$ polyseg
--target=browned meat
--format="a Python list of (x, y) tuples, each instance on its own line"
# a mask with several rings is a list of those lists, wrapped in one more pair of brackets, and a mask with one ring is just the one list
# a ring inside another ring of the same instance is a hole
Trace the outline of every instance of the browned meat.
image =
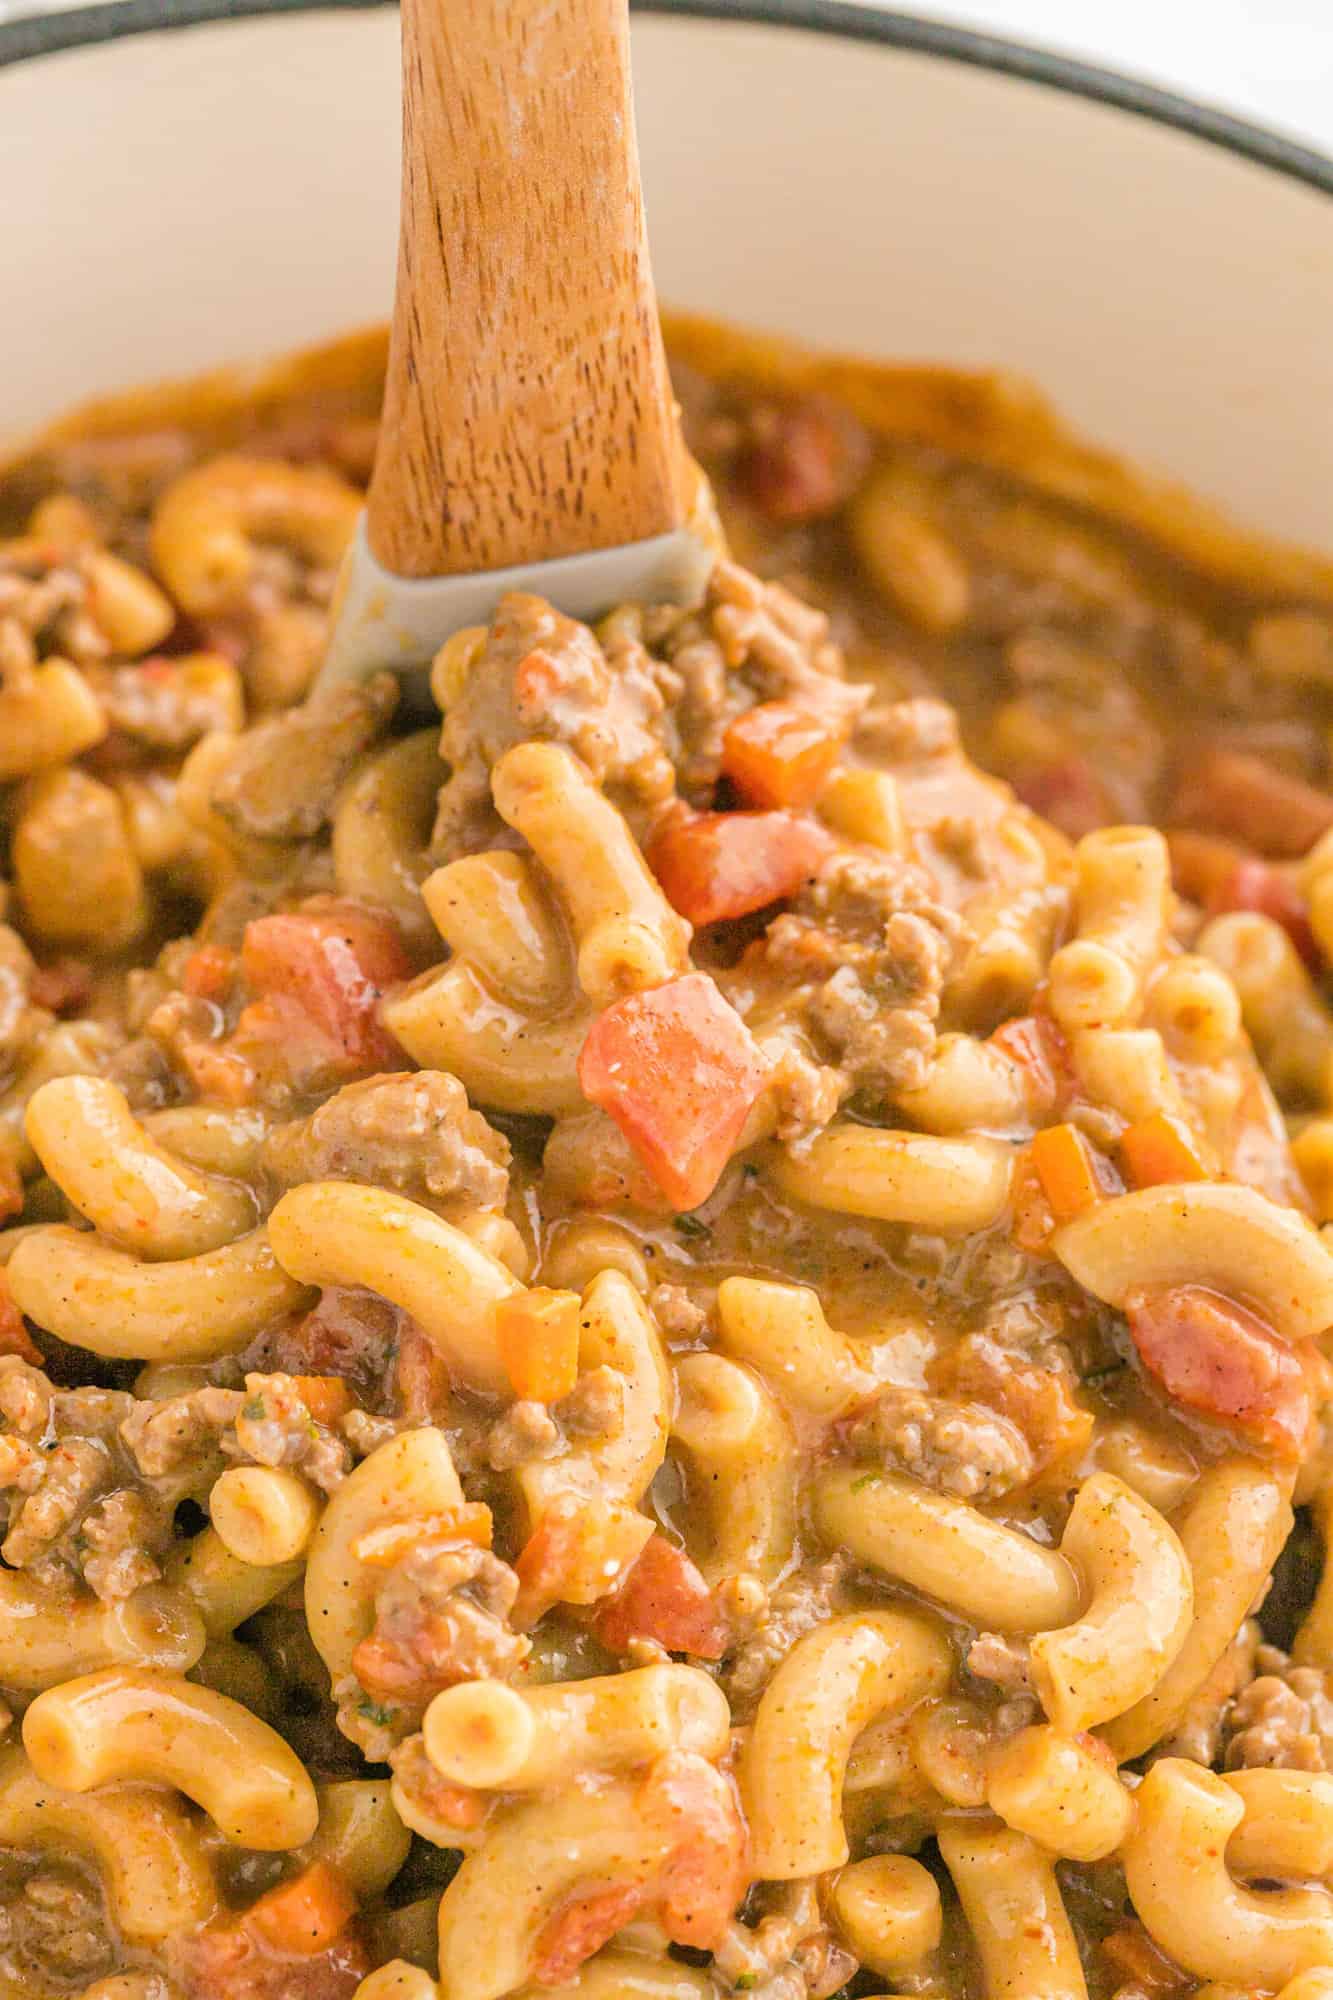
[(654, 1287), (649, 1297), (649, 1306), (665, 1339), (671, 1343), (684, 1343), (700, 1339), (708, 1322), (708, 1310), (684, 1285), (665, 1282)]
[(136, 1406), (130, 1395), (100, 1389), (58, 1390), (43, 1372), (12, 1355), (0, 1359), (0, 1519), (6, 1532), (0, 1551), (7, 1563), (51, 1582), (78, 1576), (102, 1599), (121, 1599), (160, 1574), (159, 1560), (171, 1542), (173, 1507), (182, 1493), (149, 1491), (117, 1432)]
[(247, 1373), (244, 1390), (207, 1387), (154, 1403), (138, 1403), (121, 1427), (121, 1435), (142, 1477), (168, 1489), (185, 1481), (198, 1490), (204, 1490), (228, 1461), (295, 1468), (322, 1490), (331, 1492), (350, 1468), (352, 1453), (344, 1438), (328, 1426), (314, 1420), (297, 1381), (288, 1373)]
[[(210, 731), (236, 728), (236, 699), (221, 674), (200, 673), (194, 663), (164, 658), (106, 668), (89, 676), (115, 735), (110, 749), (99, 751), (99, 763), (134, 751), (179, 755)], [(231, 674), (224, 661), (216, 664)]]
[(333, 1691), (339, 1703), (339, 1728), (373, 1760), (383, 1758), (390, 1747), (415, 1727), (434, 1692), (464, 1680), (509, 1677), (530, 1651), (530, 1641), (513, 1631), (509, 1621), (519, 1586), (514, 1571), (488, 1551), (458, 1540), (424, 1540), (388, 1571), (377, 1597), (374, 1630), (355, 1650), (352, 1675)]
[(493, 1470), (502, 1471), (521, 1464), (558, 1455), (567, 1440), (606, 1439), (619, 1434), (624, 1424), (624, 1377), (605, 1365), (585, 1372), (570, 1395), (550, 1409), (538, 1402), (524, 1399), (514, 1403), (490, 1433), (486, 1446), (486, 1461)]
[(490, 843), (499, 826), (490, 804), (489, 773), (495, 762), (513, 745), (532, 738), (567, 743), (608, 790), (648, 803), (669, 795), (673, 776), (663, 748), (661, 720), (665, 706), (660, 667), (636, 640), (604, 650), (588, 628), (564, 616), (540, 598), (513, 593), (502, 600), (482, 651), (445, 713), (440, 753), (452, 772), (441, 793), (431, 850), (448, 858)]
[(233, 1435), (223, 1437), (222, 1448), (229, 1456), (267, 1466), (298, 1470), (323, 1492), (332, 1492), (351, 1468), (351, 1450), (343, 1438), (325, 1424), (315, 1421), (295, 1379), (287, 1374), (247, 1374), (245, 1393), (235, 1417)]
[(869, 689), (845, 681), (841, 651), (830, 641), (828, 618), (778, 584), (763, 582), (736, 564), (724, 561), (715, 565), (701, 609), (687, 612), (663, 608), (643, 613), (642, 629), (645, 642), (668, 662), (676, 680), (671, 709), (672, 751), (681, 791), (697, 803), (706, 803), (720, 772), (724, 732), (728, 723), (751, 702), (798, 696), (802, 706), (840, 726), (849, 726), (869, 700)]
[(81, 666), (102, 660), (110, 649), (88, 610), (88, 582), (75, 563), (48, 549), (34, 550), (31, 544), (18, 543), (19, 554), (8, 553), (0, 558), (0, 664), (7, 673), (33, 667), (40, 659), (56, 655)]
[(1067, 1347), (1038, 1324), (1027, 1331), (1036, 1339), (1028, 1350), (1021, 1344), (1026, 1334), (1022, 1312), (1007, 1318), (1001, 1313), (993, 1316), (993, 1331), (966, 1335), (950, 1357), (939, 1386), (965, 1402), (988, 1406), (1019, 1432), (1032, 1456), (1031, 1478), (1072, 1464), (1086, 1445), (1094, 1426), (1093, 1414), (1076, 1402), (1076, 1383)]
[(220, 1438), (235, 1418), (243, 1399), (240, 1391), (216, 1387), (208, 1387), (159, 1401), (138, 1401), (121, 1425), (121, 1436), (143, 1478), (166, 1482), (196, 1470), (205, 1486), (220, 1467)]
[(486, 1449), (487, 1462), (494, 1471), (507, 1471), (518, 1466), (558, 1455), (563, 1445), (562, 1433), (545, 1405), (529, 1399), (519, 1399), (491, 1430)]
[(842, 1094), (860, 1093), (878, 1101), (923, 1082), (934, 1050), (941, 993), (965, 933), (960, 918), (937, 902), (929, 878), (915, 865), (887, 855), (843, 851), (833, 855), (790, 910), (779, 915), (743, 963), (740, 977), (784, 994), (783, 1015), (800, 1020), (811, 1039), (843, 1073)]
[(1009, 1692), (1022, 1693), (1031, 1689), (1031, 1669), (1029, 1649), (1026, 1641), (991, 1632), (981, 1632), (968, 1648), (967, 1663), (969, 1671), (980, 1679), (988, 1681)]
[(507, 1196), (509, 1145), (479, 1112), (470, 1109), (462, 1083), (444, 1071), (426, 1071), (372, 1077), (342, 1088), (308, 1117), (278, 1127), (267, 1140), (262, 1160), (270, 1173), (287, 1185), (330, 1178), (364, 1181), (374, 1186), (399, 1188), (419, 1199), (455, 1201), (468, 1207), (501, 1208)]
[(1225, 1720), (1223, 1759), (1226, 1769), (1269, 1766), (1321, 1772), (1333, 1770), (1333, 1676), (1318, 1668), (1293, 1666), (1286, 1655), (1273, 1646), (1259, 1646), (1254, 1660), (1259, 1673), (1238, 1696)]
[(116, 1962), (112, 1931), (100, 1884), (71, 1857), (68, 1861), (46, 1861), (37, 1866), (13, 1862), (6, 1867), (6, 1879), (0, 1878), (0, 1977), (14, 1980), (14, 1991), (50, 1992), (53, 1982), (60, 1982), (60, 1991), (82, 1991), (86, 1983), (112, 1970)]
[(512, 595), (503, 602), (483, 647), (446, 712), (440, 751), (453, 772), (442, 790), (431, 850), (443, 858), (490, 844), (504, 833), (490, 802), (489, 773), (496, 760), (515, 743), (535, 738), (568, 743), (617, 803), (640, 818), (669, 800), (676, 786), (694, 798), (711, 791), (720, 769), (725, 724), (753, 701), (799, 693), (803, 704), (847, 723), (865, 706), (867, 690), (844, 680), (841, 656), (828, 639), (828, 619), (775, 584), (767, 584), (725, 561), (716, 566), (698, 609), (625, 607), (604, 621), (597, 636), (536, 598)]
[(346, 1378), (366, 1402), (378, 1407), (386, 1399), (395, 1364), (409, 1338), (424, 1339), (418, 1334), (409, 1337), (410, 1323), (397, 1307), (372, 1292), (325, 1286), (317, 1304), (309, 1313), (264, 1332), (240, 1358), (245, 1369), (261, 1373), (336, 1375)]
[(836, 1554), (817, 1564), (808, 1564), (797, 1570), (773, 1592), (759, 1627), (739, 1646), (723, 1670), (722, 1683), (737, 1720), (747, 1720), (775, 1668), (798, 1640), (826, 1620), (837, 1607), (841, 1588), (848, 1566), (846, 1555)]
[(1033, 1475), (1034, 1459), (1026, 1440), (1014, 1424), (983, 1404), (956, 1402), (892, 1384), (878, 1393), (868, 1410), (854, 1419), (847, 1430), (848, 1445), (856, 1455), (908, 1474), (938, 1491), (969, 1499), (995, 1499), (1027, 1483)]
[(242, 834), (262, 840), (295, 840), (312, 837), (328, 822), (337, 791), (357, 759), (385, 729), (398, 700), (398, 680), (386, 672), (362, 683), (343, 685), (254, 728), (238, 739), (212, 791), (212, 806)]

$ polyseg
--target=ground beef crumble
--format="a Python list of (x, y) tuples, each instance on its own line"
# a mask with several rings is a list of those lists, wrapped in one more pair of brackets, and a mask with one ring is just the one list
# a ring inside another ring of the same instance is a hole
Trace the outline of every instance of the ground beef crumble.
[[(72, 1860), (44, 1861), (37, 1866), (6, 1862), (0, 1884), (0, 1976), (6, 1973), (17, 1982), (15, 1990), (49, 1991), (49, 1981), (71, 1982), (71, 1992), (113, 1969), (115, 1952), (102, 1888)], [(11, 1870), (22, 1873), (22, 1880), (12, 1881)]]
[(443, 1688), (465, 1680), (510, 1677), (530, 1651), (530, 1642), (512, 1629), (509, 1620), (519, 1588), (515, 1571), (488, 1551), (463, 1541), (423, 1539), (411, 1553), (388, 1570), (377, 1596), (373, 1631), (355, 1650), (351, 1674), (334, 1688), (340, 1729), (373, 1761), (382, 1760), (395, 1744), (417, 1727), (430, 1698)]
[(1015, 1424), (983, 1404), (955, 1402), (891, 1384), (877, 1394), (869, 1408), (850, 1420), (844, 1435), (849, 1449), (858, 1457), (907, 1473), (935, 1490), (971, 1500), (997, 1498), (1029, 1482), (1035, 1462), (1029, 1445)]
[(798, 1569), (772, 1592), (760, 1623), (733, 1653), (722, 1671), (722, 1684), (738, 1722), (748, 1719), (776, 1667), (800, 1638), (824, 1622), (838, 1607), (839, 1595), (849, 1566), (847, 1556), (838, 1554)]
[(178, 1482), (152, 1487), (141, 1478), (120, 1430), (137, 1406), (129, 1394), (95, 1388), (59, 1390), (43, 1371), (12, 1355), (0, 1359), (0, 1516), (5, 1532), (0, 1551), (6, 1562), (53, 1586), (79, 1578), (102, 1599), (121, 1599), (160, 1575), (159, 1560), (171, 1544), (173, 1508), (185, 1492)]
[(1225, 1718), (1222, 1729), (1221, 1759), (1226, 1769), (1272, 1766), (1315, 1772), (1333, 1771), (1333, 1675), (1319, 1668), (1293, 1665), (1287, 1655), (1274, 1646), (1260, 1645), (1255, 1654), (1256, 1677), (1238, 1695)]
[(508, 1188), (509, 1144), (478, 1111), (471, 1110), (463, 1085), (448, 1072), (426, 1071), (375, 1076), (344, 1086), (308, 1116), (276, 1127), (263, 1146), (263, 1166), (285, 1185), (332, 1178), (363, 1181), (371, 1185), (400, 1189), (416, 1198), (488, 1209), (503, 1208)]
[(828, 637), (828, 618), (777, 584), (766, 584), (729, 561), (716, 564), (699, 607), (621, 607), (593, 632), (535, 598), (514, 594), (503, 601), (480, 651), (446, 709), (440, 753), (452, 772), (441, 791), (431, 851), (445, 859), (507, 838), (490, 801), (490, 770), (507, 749), (526, 739), (568, 744), (640, 832), (677, 790), (695, 803), (709, 803), (720, 773), (726, 725), (752, 702), (799, 695), (801, 702), (847, 728), (869, 700), (868, 689), (845, 681), (841, 656)]
[(838, 1092), (882, 1103), (899, 1090), (920, 1087), (934, 1053), (941, 994), (966, 934), (962, 919), (937, 901), (929, 876), (916, 865), (891, 855), (845, 850), (833, 854), (810, 885), (769, 926), (763, 938), (743, 959), (737, 980), (754, 988), (748, 1016), (762, 1020), (768, 995), (781, 1002), (784, 1021), (799, 1020), (814, 1048), (842, 1074)]

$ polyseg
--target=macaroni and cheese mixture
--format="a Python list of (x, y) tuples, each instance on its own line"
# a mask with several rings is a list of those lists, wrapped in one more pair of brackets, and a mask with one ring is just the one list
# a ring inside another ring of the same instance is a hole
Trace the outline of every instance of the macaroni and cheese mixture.
[(1333, 1016), (1333, 578), (1072, 447), (1013, 383), (830, 364), (686, 323), (676, 330), (677, 391), (728, 536), (701, 604), (618, 606), (592, 629), (522, 595), (439, 653), (424, 715), (390, 675), (310, 695), (375, 439), (376, 343), (301, 383), (299, 370), (64, 427), (0, 478), (0, 1213), (0, 1995), (25, 2000), (832, 2000), (1328, 2000), (1333, 1993), (1333, 1584), (1320, 1581), (1333, 1518)]

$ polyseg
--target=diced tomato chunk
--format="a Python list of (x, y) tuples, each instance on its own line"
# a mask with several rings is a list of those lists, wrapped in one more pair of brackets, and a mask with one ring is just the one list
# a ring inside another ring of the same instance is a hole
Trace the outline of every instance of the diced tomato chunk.
[(236, 953), (215, 944), (207, 944), (196, 949), (186, 962), (181, 975), (181, 988), (192, 997), (215, 1001), (222, 999), (229, 989), (236, 967)]
[(1186, 1285), (1140, 1295), (1130, 1301), (1127, 1314), (1130, 1332), (1143, 1365), (1175, 1402), (1231, 1426), (1283, 1457), (1299, 1454), (1304, 1448), (1311, 1418), (1306, 1372), (1297, 1353), (1251, 1311), (1201, 1285)]
[(842, 729), (794, 702), (777, 700), (756, 705), (737, 717), (727, 729), (723, 740), (722, 769), (746, 801), (756, 806), (798, 808), (811, 805), (837, 760), (843, 737)]
[(1019, 772), (1014, 778), (1014, 789), (1024, 804), (1074, 840), (1104, 825), (1116, 815), (1106, 790), (1087, 757), (1075, 754), (1066, 759)]
[(1013, 1018), (995, 1030), (988, 1040), (1023, 1069), (1028, 1109), (1035, 1122), (1044, 1123), (1053, 1118), (1065, 1103), (1072, 1089), (1072, 1060), (1068, 1044), (1062, 1032), (1048, 1015), (1030, 1014)]
[(835, 844), (831, 835), (815, 822), (785, 811), (683, 813), (668, 823), (648, 850), (647, 860), (673, 907), (697, 927), (738, 918), (789, 897), (814, 875)]
[(1266, 916), (1286, 930), (1301, 957), (1310, 968), (1317, 970), (1322, 962), (1321, 953), (1310, 922), (1307, 903), (1292, 880), (1278, 867), (1256, 857), (1246, 857), (1237, 862), (1231, 874), (1209, 906), (1212, 913), (1231, 911), (1253, 911)]
[(168, 1947), (169, 1968), (175, 1985), (190, 2000), (353, 2000), (358, 1987), (371, 1969), (369, 1957), (353, 1931), (345, 1934), (324, 1952), (301, 1955), (273, 1951), (242, 1923), (217, 1925), (171, 1941)]
[(654, 1639), (669, 1651), (688, 1653), (704, 1659), (721, 1659), (730, 1638), (725, 1619), (720, 1615), (710, 1588), (692, 1560), (659, 1533), (651, 1538), (616, 1594), (605, 1601), (596, 1618), (594, 1631), (609, 1651), (625, 1653), (632, 1638)]
[(746, 1889), (747, 1831), (731, 1780), (696, 1752), (672, 1751), (655, 1761), (639, 1794), (639, 1809), (648, 1823), (663, 1826), (675, 1839), (660, 1876), (657, 1891), (659, 1917), (666, 1934), (676, 1944), (711, 1950), (718, 1944)]
[(1232, 837), (1259, 854), (1290, 859), (1302, 857), (1333, 824), (1333, 795), (1283, 771), (1259, 756), (1217, 747), (1203, 754), (1185, 773), (1173, 806), (1173, 816), (1184, 825), (1201, 827)]
[(782, 524), (806, 522), (834, 512), (854, 489), (870, 453), (866, 436), (835, 406), (804, 400), (771, 407), (756, 413), (762, 434), (743, 458), (737, 472), (744, 492), (771, 522)]
[(584, 1962), (629, 1923), (647, 1901), (649, 1885), (641, 1881), (631, 1881), (584, 1895), (568, 1902), (549, 1919), (537, 1938), (532, 1967), (532, 1979), (537, 1985), (563, 1988), (573, 1979)]
[(620, 1503), (593, 1504), (570, 1494), (555, 1499), (543, 1514), (513, 1564), (521, 1586), (512, 1616), (515, 1626), (525, 1630), (555, 1603), (593, 1604), (610, 1594), (637, 1560), (653, 1531), (647, 1516)]
[(597, 1017), (583, 1044), (577, 1071), (584, 1096), (609, 1114), (678, 1211), (696, 1208), (713, 1190), (734, 1149), (750, 1110), (766, 1082), (769, 1066), (746, 1026), (707, 974), (693, 973), (611, 1005)]
[(73, 957), (61, 957), (37, 968), (31, 981), (30, 996), (35, 1005), (60, 1013), (76, 1010), (84, 1006), (92, 990), (93, 971), (89, 961)]
[(371, 1071), (401, 1063), (401, 1053), (377, 1019), (377, 1007), (385, 990), (406, 978), (412, 969), (396, 925), (385, 915), (330, 900), (325, 905), (255, 919), (246, 928), (242, 949), (242, 971), (253, 994), (297, 1015), (327, 1043), (331, 1065), (353, 1071)]

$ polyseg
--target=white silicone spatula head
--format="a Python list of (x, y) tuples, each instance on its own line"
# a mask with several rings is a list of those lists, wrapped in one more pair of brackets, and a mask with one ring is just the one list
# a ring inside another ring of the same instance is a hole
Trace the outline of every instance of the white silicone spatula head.
[(367, 508), (345, 566), (322, 685), (389, 668), (410, 674), (458, 628), (486, 620), (507, 589), (532, 590), (575, 616), (593, 617), (621, 600), (687, 601), (702, 588), (713, 554), (686, 523), (695, 486), (678, 436), (649, 266), (630, 93), (627, 0), (403, 0), (403, 166), (399, 262), (382, 427)]

